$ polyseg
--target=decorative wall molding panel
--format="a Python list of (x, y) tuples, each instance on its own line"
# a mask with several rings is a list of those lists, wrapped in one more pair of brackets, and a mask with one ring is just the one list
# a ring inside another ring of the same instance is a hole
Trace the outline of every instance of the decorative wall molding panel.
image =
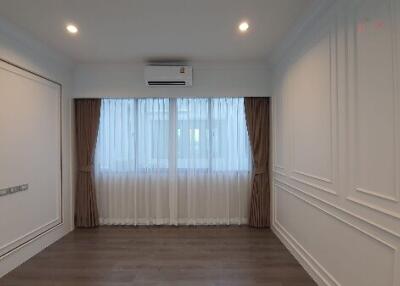
[[(294, 179), (296, 174), (306, 178), (324, 183), (333, 183), (335, 175), (337, 152), (336, 147), (337, 119), (336, 65), (336, 31), (333, 29), (321, 37), (321, 42), (310, 49), (297, 64), (297, 74), (293, 74), (294, 86), (297, 86), (292, 95), (294, 105), (291, 110), (293, 131), (292, 138), (292, 175)], [(310, 131), (307, 137), (302, 135), (309, 130), (318, 130), (322, 133), (317, 134)], [(312, 78), (307, 77), (312, 73), (305, 73), (304, 70), (315, 71)], [(324, 95), (323, 99), (320, 95)]]
[(348, 46), (347, 71), (349, 76), (348, 93), (348, 131), (347, 135), (350, 152), (349, 169), (354, 171), (349, 173), (350, 188), (349, 193), (352, 200), (365, 204), (382, 213), (399, 212), (400, 142), (400, 122), (399, 75), (398, 70), (399, 62), (399, 24), (398, 20), (399, 8), (399, 1), (391, 0), (374, 1), (370, 0), (358, 3), (350, 18), (350, 26), (346, 33)]
[[(313, 19), (308, 19), (309, 26), (285, 42), (295, 43), (290, 47), (286, 47), (286, 56), (275, 66), (273, 105), (274, 143), (273, 186), (273, 229), (320, 285), (363, 286), (400, 286), (400, 59), (400, 0), (359, 0), (339, 1), (313, 15)], [(344, 258), (348, 263), (340, 263)]]
[[(0, 196), (0, 217), (5, 219), (0, 219), (0, 261), (18, 249), (63, 223), (62, 211), (61, 150), (61, 106), (62, 102), (61, 85), (20, 67), (5, 61), (0, 60), (0, 99), (4, 104), (0, 106), (0, 183), (13, 186), (20, 182), (29, 182), (29, 184), (4, 189), (4, 195)], [(7, 219), (12, 213), (12, 221)], [(6, 194), (19, 192), (14, 195), (6, 195)], [(15, 110), (20, 111), (16, 115)]]
[[(398, 240), (394, 239), (385, 239), (375, 235), (364, 229), (355, 223), (343, 218), (339, 215), (311, 201), (291, 190), (276, 183), (275, 188), (279, 190), (277, 198), (283, 194), (289, 194), (291, 198), (289, 200), (295, 199), (304, 213), (318, 213), (318, 220), (322, 220), (323, 216), (327, 216), (329, 223), (318, 224), (322, 229), (315, 229), (316, 221), (310, 218), (317, 216), (311, 214), (309, 219), (305, 223), (300, 221), (296, 224), (285, 226), (285, 220), (292, 219), (296, 221), (302, 218), (288, 213), (288, 211), (279, 207), (279, 202), (288, 200), (276, 201), (277, 210), (283, 209), (279, 212), (275, 210), (275, 230), (287, 239), (295, 243), (295, 247), (300, 248), (300, 252), (307, 253), (305, 259), (313, 269), (319, 272), (322, 280), (329, 281), (326, 285), (390, 285), (396, 286), (396, 274), (398, 267), (397, 258), (399, 254)], [(347, 277), (343, 277), (343, 282), (335, 278), (334, 272), (338, 270), (333, 269), (340, 260), (345, 257), (347, 258), (347, 263), (342, 263), (343, 270), (348, 269), (350, 262), (353, 275)], [(297, 238), (293, 233), (296, 233), (296, 228), (302, 227), (307, 229), (307, 234), (301, 235)], [(362, 277), (366, 267), (370, 268), (369, 275)], [(337, 246), (336, 252), (330, 253), (328, 249), (333, 246)], [(357, 260), (364, 261), (369, 257), (374, 258), (365, 263), (356, 263)], [(327, 229), (336, 230), (336, 236), (330, 235)], [(342, 239), (347, 235), (351, 237), (352, 244), (347, 241)], [(312, 238), (317, 235), (321, 241), (315, 242)], [(324, 250), (318, 257), (313, 254), (318, 252)], [(293, 204), (290, 212), (296, 210), (295, 204)], [(354, 244), (359, 246), (356, 251)], [(310, 244), (305, 248), (304, 244)], [(293, 227), (293, 231), (288, 230)], [(349, 228), (352, 233), (348, 233)], [(363, 243), (366, 247), (361, 247)], [(340, 235), (341, 239), (336, 238)], [(348, 256), (351, 252), (352, 257)], [(331, 260), (338, 261), (333, 263)], [(331, 267), (325, 266), (330, 264)], [(326, 263), (322, 263), (325, 259)], [(352, 264), (350, 260), (354, 260)], [(359, 283), (356, 279), (360, 279)], [(300, 241), (304, 239), (303, 243)]]

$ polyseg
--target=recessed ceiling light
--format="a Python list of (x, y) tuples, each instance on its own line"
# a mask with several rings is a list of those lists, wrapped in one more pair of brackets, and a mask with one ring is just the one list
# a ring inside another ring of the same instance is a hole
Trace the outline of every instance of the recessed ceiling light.
[(73, 24), (69, 24), (66, 26), (66, 30), (70, 33), (72, 34), (76, 34), (78, 32), (78, 28), (74, 25)]
[(245, 21), (243, 22), (241, 22), (238, 27), (240, 32), (247, 32), (247, 31), (249, 28), (249, 23)]

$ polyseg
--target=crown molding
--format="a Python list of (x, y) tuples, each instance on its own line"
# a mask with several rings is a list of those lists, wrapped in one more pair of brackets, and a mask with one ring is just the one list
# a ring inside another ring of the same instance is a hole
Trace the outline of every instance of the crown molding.
[(336, 3), (342, 0), (317, 0), (305, 14), (301, 18), (297, 23), (289, 32), (282, 42), (274, 48), (268, 56), (269, 62), (271, 66), (275, 66), (279, 64), (286, 56), (289, 52), (290, 48), (299, 40), (300, 36), (308, 30), (311, 29), (316, 21), (320, 16), (322, 14), (329, 9)]

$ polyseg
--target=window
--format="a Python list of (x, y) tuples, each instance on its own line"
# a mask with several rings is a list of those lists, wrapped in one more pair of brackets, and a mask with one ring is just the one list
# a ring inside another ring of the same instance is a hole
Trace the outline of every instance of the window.
[(185, 98), (181, 99), (103, 99), (102, 102), (99, 131), (96, 153), (96, 167), (100, 171), (121, 172), (176, 169), (181, 170), (226, 171), (249, 171), (251, 166), (249, 146), (245, 119), (243, 98), (198, 98), (194, 99)]
[(194, 168), (203, 169), (210, 169), (215, 171), (234, 170), (249, 170), (249, 146), (245, 119), (243, 98), (214, 98), (212, 99), (177, 99), (177, 105), (178, 139), (177, 151), (178, 157), (178, 169)]

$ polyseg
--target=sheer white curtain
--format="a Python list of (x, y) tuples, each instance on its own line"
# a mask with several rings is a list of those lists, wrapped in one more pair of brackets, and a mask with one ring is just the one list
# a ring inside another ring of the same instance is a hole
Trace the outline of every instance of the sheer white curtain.
[(251, 169), (251, 160), (242, 98), (222, 98), (216, 99), (108, 99), (102, 100), (99, 134), (96, 152), (95, 177), (97, 187), (100, 218), (101, 224), (116, 224), (129, 225), (152, 224), (239, 224), (247, 222)]

